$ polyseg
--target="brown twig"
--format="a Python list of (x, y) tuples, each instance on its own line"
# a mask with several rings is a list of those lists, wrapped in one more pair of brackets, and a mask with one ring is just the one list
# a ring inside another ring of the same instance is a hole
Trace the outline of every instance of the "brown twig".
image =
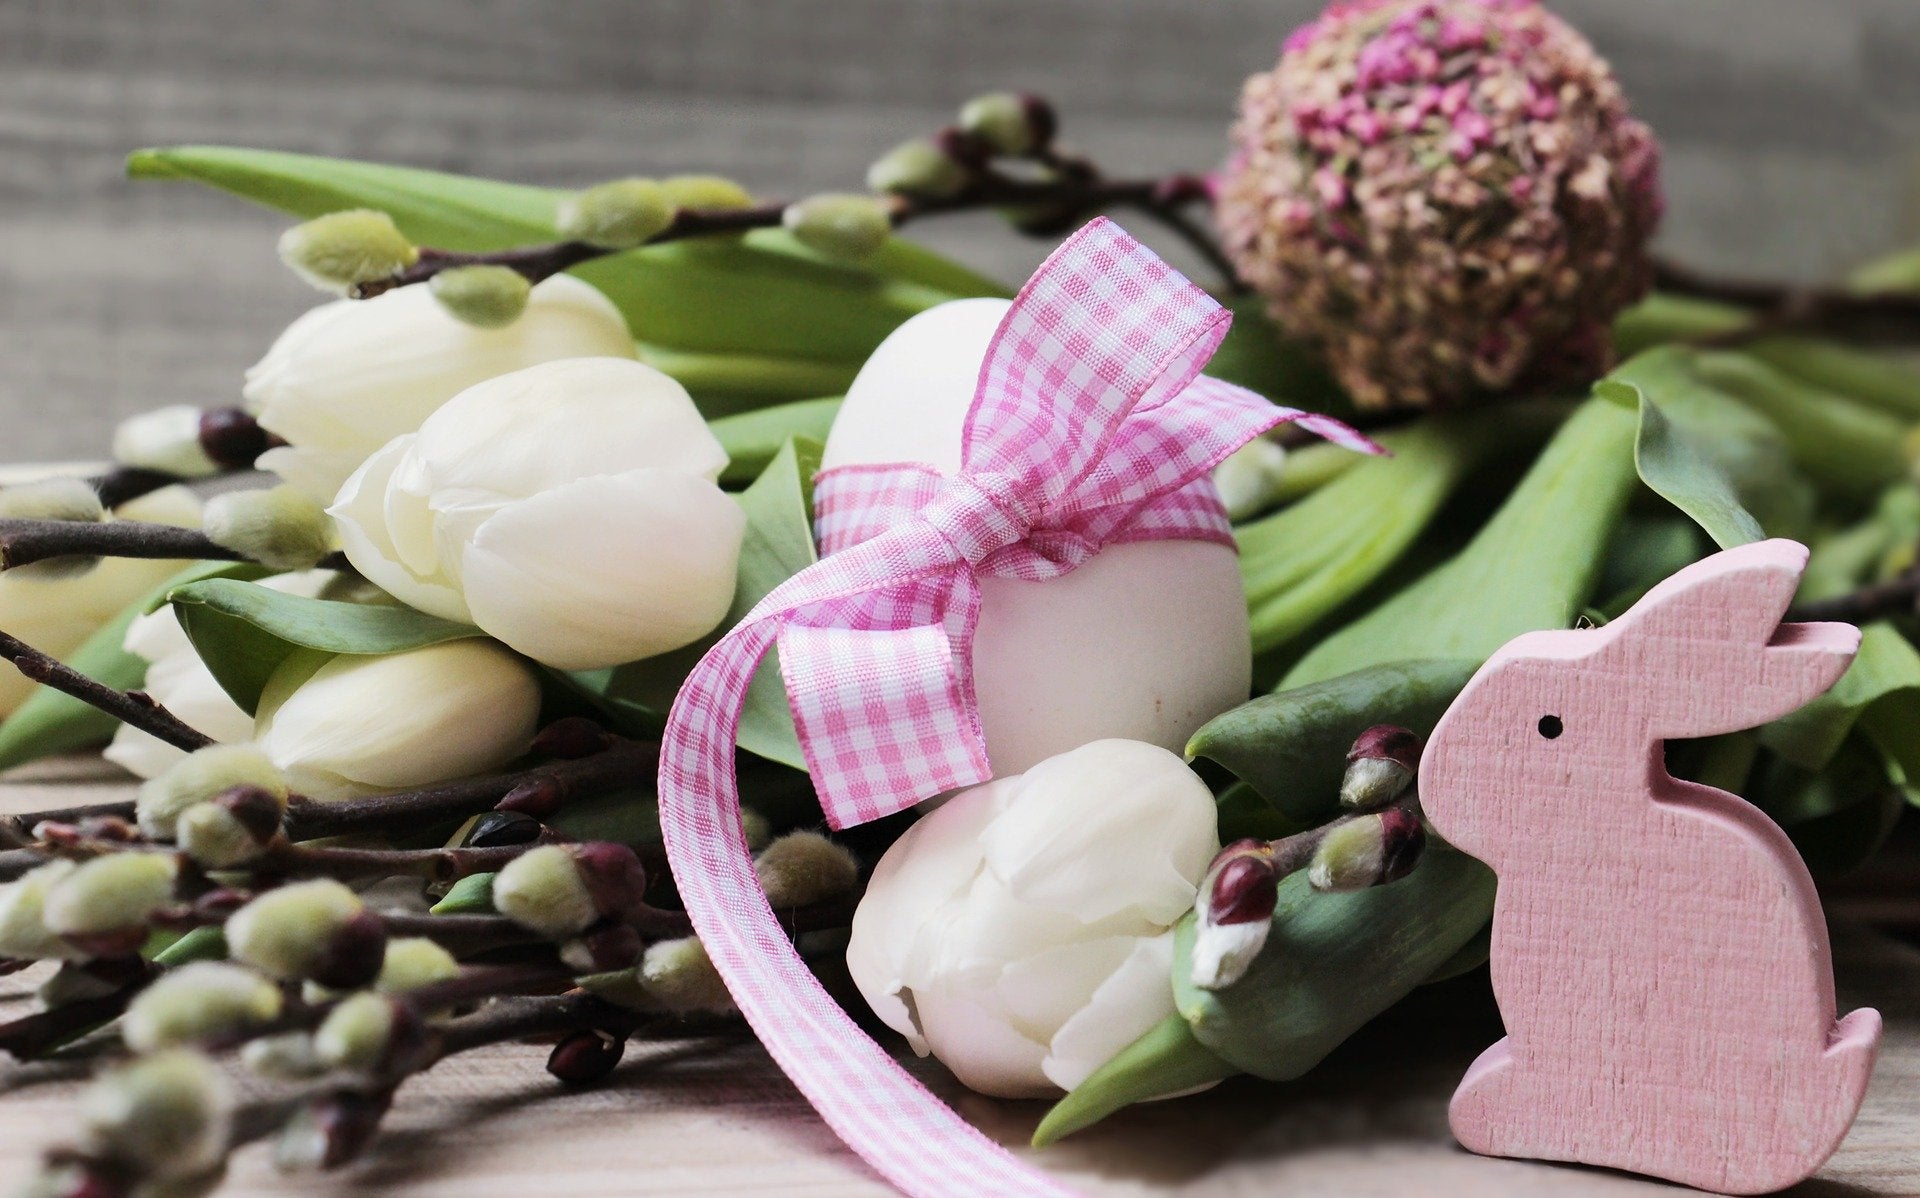
[(1888, 617), (1920, 614), (1920, 567), (1914, 567), (1886, 581), (1867, 585), (1848, 593), (1793, 606), (1784, 618), (1791, 622), (1813, 622), (1832, 621), (1861, 625)]
[[(100, 556), (141, 559), (175, 559), (205, 561), (250, 561), (245, 555), (217, 543), (198, 530), (160, 523), (124, 520), (94, 522), (18, 519), (0, 519), (0, 571), (58, 557), (73, 556)], [(346, 568), (348, 564), (342, 554), (334, 553), (318, 564), (332, 569)]]
[(555, 808), (568, 799), (629, 784), (649, 786), (657, 763), (657, 744), (616, 738), (606, 749), (585, 757), (556, 760), (516, 773), (456, 781), (409, 792), (326, 803), (297, 799), (289, 806), (285, 823), (289, 838), (303, 840), (346, 832), (457, 819), (487, 811), (515, 792), (536, 786)]
[(187, 725), (143, 692), (124, 692), (105, 686), (6, 633), (0, 631), (0, 657), (12, 662), (24, 676), (74, 697), (177, 748), (192, 751), (213, 743), (212, 739)]
[(1758, 337), (1790, 332), (1809, 333), (1862, 342), (1911, 343), (1920, 340), (1920, 294), (1893, 292), (1864, 294), (1837, 287), (1799, 285), (1765, 280), (1716, 277), (1669, 261), (1655, 261), (1655, 287), (1673, 293), (1720, 302), (1755, 312), (1755, 319), (1747, 325), (1712, 339), (1717, 343), (1744, 342)]

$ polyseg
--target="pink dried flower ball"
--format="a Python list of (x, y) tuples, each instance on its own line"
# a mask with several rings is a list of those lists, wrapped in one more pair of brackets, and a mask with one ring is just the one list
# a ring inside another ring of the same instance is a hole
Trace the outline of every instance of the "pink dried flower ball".
[(1611, 318), (1646, 293), (1652, 271), (1646, 248), (1662, 209), (1656, 142), (1647, 126), (1631, 117), (1613, 72), (1580, 34), (1532, 0), (1354, 0), (1338, 3), (1287, 39), (1275, 70), (1249, 78), (1243, 91), (1232, 156), (1218, 180), (1217, 217), (1227, 252), (1282, 326), (1320, 346), (1338, 377), (1364, 408), (1446, 406), (1481, 394), (1592, 378), (1609, 366)]

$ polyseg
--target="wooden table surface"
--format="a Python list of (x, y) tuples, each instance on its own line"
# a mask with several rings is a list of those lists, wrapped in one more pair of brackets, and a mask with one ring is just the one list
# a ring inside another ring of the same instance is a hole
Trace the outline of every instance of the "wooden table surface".
[[(405, 1087), (370, 1158), (337, 1175), (288, 1177), (276, 1173), (263, 1146), (243, 1150), (223, 1194), (244, 1197), (523, 1198), (544, 1188), (570, 1196), (679, 1195), (884, 1195), (891, 1192), (839, 1143), (758, 1046), (744, 1036), (637, 1046), (607, 1085), (565, 1092), (543, 1070), (546, 1047), (527, 1044), (482, 1049), (450, 1059)], [(1203, 1095), (1131, 1109), (1043, 1153), (1023, 1147), (1045, 1104), (990, 1100), (961, 1090), (936, 1066), (913, 1063), (918, 1073), (972, 1122), (1089, 1195), (1338, 1195), (1342, 1198), (1574, 1198), (1686, 1192), (1609, 1172), (1480, 1159), (1454, 1148), (1446, 1129), (1445, 1102), (1464, 1068), (1499, 1030), (1482, 971), (1421, 995), (1363, 1032), (1305, 1079), (1282, 1085), (1237, 1078)], [(1885, 1043), (1863, 1112), (1845, 1145), (1818, 1178), (1791, 1192), (1803, 1198), (1920, 1196), (1920, 951), (1865, 930), (1844, 928), (1835, 933), (1842, 1009), (1873, 1004), (1887, 1017)], [(0, 1183), (21, 1176), (44, 1146), (68, 1133), (78, 1081), (76, 1065), (0, 1065)], [(131, 788), (98, 762), (67, 759), (18, 771), (0, 783), (0, 811), (14, 812), (128, 796)], [(30, 1002), (28, 980), (0, 978), (0, 1015)]]
[[(226, 142), (381, 159), (562, 185), (636, 172), (723, 171), (773, 195), (851, 186), (879, 150), (944, 121), (962, 98), (995, 87), (1034, 87), (1061, 101), (1067, 137), (1122, 172), (1192, 169), (1216, 162), (1239, 78), (1270, 63), (1276, 42), (1316, 0), (509, 0), (0, 0), (0, 460), (100, 456), (116, 419), (166, 402), (233, 403), (242, 369), (315, 297), (272, 261), (279, 219), (185, 186), (124, 182), (120, 160), (140, 144)], [(1556, 0), (1615, 62), (1638, 110), (1664, 137), (1670, 205), (1663, 238), (1669, 250), (1710, 268), (1808, 276), (1836, 270), (1920, 233), (1920, 4), (1906, 0)], [(445, 1195), (884, 1194), (752, 1044), (719, 1042), (635, 1054), (608, 1088), (557, 1094), (532, 1047), (499, 1048), (450, 1061), (406, 1089), (375, 1158), (339, 1179), (278, 1179), (257, 1149), (244, 1155), (228, 1193)], [(1481, 980), (1366, 1033), (1305, 1081), (1281, 1086), (1232, 1082), (1205, 1096), (1128, 1112), (1038, 1158), (1091, 1193), (1426, 1195), (1626, 1194), (1667, 1188), (1603, 1173), (1474, 1160), (1448, 1145), (1443, 1106), (1454, 1079), (1494, 1032)], [(1857, 931), (1840, 937), (1842, 995), (1888, 1014), (1887, 1048), (1860, 1125), (1809, 1195), (1920, 1194), (1920, 953)], [(8, 1185), (69, 1118), (74, 1084), (54, 1068), (0, 1069), (0, 1185)], [(1013, 280), (1044, 253), (984, 214), (926, 226), (920, 237)], [(17, 809), (75, 801), (98, 786), (99, 772), (65, 765), (0, 781), (0, 801)], [(1025, 1141), (1040, 1108), (963, 1096), (933, 1068), (924, 1073), (982, 1127), (1011, 1144)]]

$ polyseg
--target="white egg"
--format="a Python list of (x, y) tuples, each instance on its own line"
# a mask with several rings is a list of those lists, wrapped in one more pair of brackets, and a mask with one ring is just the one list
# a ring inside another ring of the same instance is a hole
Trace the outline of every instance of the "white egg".
[[(988, 751), (996, 776), (1021, 772), (1042, 760), (1104, 737), (1141, 740), (1179, 752), (1202, 723), (1246, 699), (1250, 685), (1250, 632), (1236, 554), (1228, 546), (1198, 541), (1151, 541), (1109, 546), (1062, 578), (1041, 582), (982, 577), (982, 610), (973, 655), (977, 695)], [(823, 467), (917, 461), (949, 474), (959, 469), (961, 432), (989, 342), (1010, 302), (970, 298), (938, 306), (912, 318), (884, 340), (860, 371), (829, 434)]]

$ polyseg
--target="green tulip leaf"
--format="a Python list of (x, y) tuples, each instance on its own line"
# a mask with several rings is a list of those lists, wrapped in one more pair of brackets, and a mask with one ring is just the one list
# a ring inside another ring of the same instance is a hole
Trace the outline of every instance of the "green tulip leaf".
[(212, 579), (180, 586), (167, 593), (192, 644), (223, 689), (245, 712), (254, 713), (267, 680), (287, 657), (301, 648), (327, 654), (373, 655), (397, 653), (439, 643), (484, 635), (479, 629), (397, 605), (363, 604), (291, 595), (235, 579)]
[(1483, 660), (1512, 637), (1530, 630), (1568, 627), (1588, 601), (1605, 559), (1605, 548), (1638, 481), (1631, 454), (1639, 423), (1633, 414), (1604, 398), (1583, 403), (1559, 430), (1502, 507), (1462, 552), (1316, 645), (1283, 679), (1284, 690), (1383, 664), (1420, 659)]
[(1760, 733), (1761, 743), (1791, 764), (1807, 770), (1823, 770), (1856, 730), (1901, 771), (1905, 785), (1920, 794), (1920, 704), (1920, 652), (1892, 625), (1877, 622), (1863, 629), (1861, 648), (1848, 670), (1831, 689), (1794, 713), (1766, 726)]
[(1690, 351), (1687, 362), (1695, 376), (1707, 385), (1736, 398), (1769, 419), (1781, 431), (1802, 471), (1825, 491), (1862, 501), (1873, 500), (1887, 487), (1908, 477), (1904, 440), (1909, 427), (1906, 419), (1803, 381), (1745, 352), (1723, 351)]
[(1045, 1147), (1093, 1124), (1128, 1105), (1178, 1093), (1223, 1080), (1242, 1072), (1200, 1043), (1185, 1019), (1174, 1013), (1092, 1073), (1050, 1109), (1036, 1129), (1031, 1140), (1035, 1147)]
[(1244, 978), (1220, 991), (1194, 987), (1188, 975), (1194, 937), (1193, 918), (1189, 914), (1176, 929), (1174, 980), (1177, 1008), (1201, 1044), (1233, 1067), (1275, 1081), (1303, 1076), (1358, 1029), (1431, 978), (1472, 945), (1492, 914), (1494, 875), (1474, 859), (1438, 842), (1430, 844), (1414, 872), (1398, 882), (1349, 893), (1321, 894), (1309, 888), (1304, 870), (1283, 879), (1268, 941)]
[[(790, 437), (757, 479), (737, 497), (747, 517), (734, 602), (715, 635), (686, 648), (614, 670), (605, 694), (658, 711), (668, 711), (683, 680), (712, 644), (776, 587), (817, 560), (812, 528), (812, 479), (819, 467), (823, 446), (810, 438)], [(750, 685), (738, 733), (738, 744), (752, 753), (803, 771), (806, 767), (785, 695), (776, 650), (769, 653)]]
[[(888, 246), (868, 269), (827, 262), (803, 248), (782, 230), (766, 229), (740, 237), (695, 239), (639, 249), (589, 261), (571, 272), (608, 294), (640, 339), (664, 349), (827, 361), (857, 366), (892, 329), (916, 312), (961, 295), (1006, 294), (1005, 288), (917, 247)], [(488, 251), (556, 239), (555, 216), (563, 191), (374, 163), (221, 146), (179, 146), (136, 151), (127, 162), (134, 178), (194, 180), (305, 219), (356, 206), (387, 211), (409, 239), (449, 250)], [(812, 383), (789, 398), (821, 393)]]
[[(117, 719), (78, 699), (42, 685), (0, 724), (0, 769), (106, 742), (119, 726)], [(205, 563), (192, 566), (125, 608), (114, 619), (91, 635), (65, 663), (99, 683), (121, 690), (133, 690), (143, 685), (148, 663), (122, 647), (132, 620), (164, 600), (166, 594), (178, 587), (213, 578), (236, 579), (258, 577), (268, 572), (261, 567), (244, 563)]]
[(1759, 523), (1741, 502), (1724, 468), (1709, 458), (1691, 435), (1668, 419), (1643, 386), (1633, 381), (1616, 378), (1597, 383), (1596, 394), (1638, 411), (1639, 427), (1634, 452), (1635, 465), (1643, 483), (1699, 524), (1722, 549), (1761, 540), (1765, 535)]
[(761, 474), (792, 438), (824, 442), (841, 405), (841, 396), (791, 402), (712, 420), (709, 427), (731, 459), (719, 479), (723, 484), (734, 485), (750, 482)]
[(1339, 788), (1350, 746), (1361, 731), (1380, 723), (1400, 724), (1426, 736), (1478, 667), (1478, 660), (1410, 660), (1375, 666), (1327, 680), (1260, 697), (1220, 715), (1202, 727), (1186, 746), (1189, 757), (1204, 757), (1223, 766), (1254, 789), (1286, 819), (1300, 826), (1315, 826), (1337, 813)]

